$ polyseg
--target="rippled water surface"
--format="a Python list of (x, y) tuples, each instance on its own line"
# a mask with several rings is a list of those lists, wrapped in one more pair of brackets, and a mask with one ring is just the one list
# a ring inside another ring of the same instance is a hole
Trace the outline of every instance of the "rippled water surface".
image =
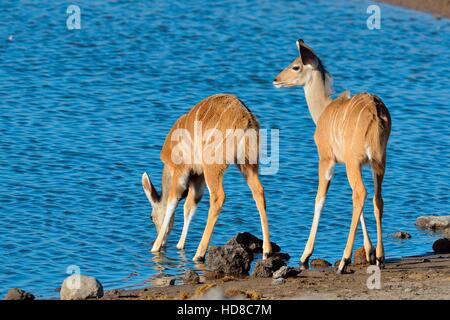
[[(148, 171), (159, 189), (161, 168), (159, 153), (166, 134), (174, 121), (204, 97), (219, 92), (229, 92), (238, 95), (258, 117), (263, 128), (280, 128), (280, 165), (277, 175), (261, 177), (265, 187), (272, 238), (297, 262), (307, 239), (312, 218), (317, 179), (317, 155), (313, 139), (314, 125), (310, 118), (301, 88), (278, 90), (271, 86), (272, 78), (296, 56), (295, 40), (300, 37), (313, 46), (334, 77), (336, 94), (348, 88), (353, 92), (370, 91), (382, 97), (392, 114), (393, 128), (388, 150), (388, 166), (384, 186), (385, 209), (384, 228), (387, 258), (427, 253), (435, 236), (416, 229), (413, 221), (421, 214), (449, 214), (449, 122), (450, 20), (382, 4), (382, 29), (370, 31), (366, 26), (368, 1), (227, 1), (215, 4), (205, 1), (170, 4), (164, 2), (80, 1), (83, 29), (70, 31), (66, 27), (66, 1), (8, 1), (0, 3), (0, 120), (0, 295), (10, 287), (21, 287), (43, 297), (54, 297), (69, 265), (79, 265), (82, 273), (96, 276), (109, 288), (145, 285), (151, 277), (160, 274), (177, 275), (194, 266), (191, 262), (203, 230), (208, 206), (208, 194), (204, 198), (192, 223), (185, 252), (178, 252), (175, 247), (182, 225), (182, 208), (177, 209), (175, 227), (163, 256), (157, 258), (148, 251), (156, 233), (149, 220), (150, 207), (141, 189), (140, 178), (143, 171)], [(351, 193), (343, 166), (338, 166), (319, 228), (315, 256), (336, 261), (344, 249), (351, 216)], [(238, 231), (249, 231), (261, 237), (259, 218), (249, 190), (239, 172), (233, 167), (225, 176), (227, 199), (210, 244), (219, 246)], [(365, 202), (370, 234), (375, 238), (375, 226), (370, 198)], [(388, 236), (399, 229), (410, 232), (413, 239), (401, 241)], [(363, 174), (370, 195), (373, 188), (369, 170)], [(359, 233), (356, 246), (363, 244)]]

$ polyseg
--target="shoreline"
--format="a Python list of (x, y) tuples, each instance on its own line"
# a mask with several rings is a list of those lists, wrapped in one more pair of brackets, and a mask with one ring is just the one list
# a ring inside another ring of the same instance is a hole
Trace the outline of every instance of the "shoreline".
[(381, 269), (381, 289), (367, 289), (367, 279), (372, 275), (367, 273), (367, 266), (351, 266), (352, 273), (337, 276), (333, 267), (322, 269), (312, 269), (301, 272), (298, 276), (286, 279), (284, 284), (272, 284), (273, 278), (255, 278), (250, 276), (242, 278), (227, 277), (220, 279), (213, 279), (209, 280), (202, 277), (200, 284), (192, 284), (170, 285), (158, 287), (154, 286), (141, 289), (118, 289), (106, 291), (101, 300), (152, 300), (156, 299), (175, 300), (202, 299), (203, 295), (213, 288), (219, 288), (212, 291), (205, 297), (220, 299), (239, 296), (243, 298), (255, 300), (312, 299), (324, 300), (333, 299), (386, 299), (390, 300), (407, 299), (450, 299), (450, 254), (425, 254), (427, 255), (408, 257), (387, 261), (385, 269)]
[(380, 2), (393, 5), (407, 8), (422, 12), (430, 13), (437, 17), (441, 17), (450, 18), (450, 0), (376, 0)]

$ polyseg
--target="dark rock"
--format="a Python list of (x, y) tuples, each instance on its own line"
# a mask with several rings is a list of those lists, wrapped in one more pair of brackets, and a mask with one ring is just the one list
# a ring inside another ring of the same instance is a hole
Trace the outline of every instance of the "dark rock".
[(200, 276), (193, 270), (187, 270), (184, 275), (183, 280), (184, 283), (187, 284), (196, 284), (200, 283)]
[(290, 259), (290, 255), (288, 253), (276, 252), (271, 254), (270, 254), (269, 258), (276, 259), (282, 259), (280, 260), (288, 261)]
[(434, 230), (443, 229), (450, 227), (450, 216), (421, 216), (416, 219), (416, 225), (421, 228), (426, 229)]
[(356, 250), (354, 254), (354, 265), (366, 265), (367, 263), (366, 253), (364, 247), (361, 247)]
[(400, 239), (410, 239), (411, 237), (411, 235), (407, 232), (402, 231), (398, 231), (393, 234), (393, 237)]
[(268, 258), (264, 260), (259, 260), (255, 265), (254, 271), (253, 272), (253, 276), (256, 277), (261, 277), (263, 278), (272, 277), (273, 273), (277, 270), (284, 266), (286, 266), (286, 256), (289, 257), (289, 255), (287, 254), (276, 253), (274, 254), (273, 254)]
[(311, 267), (314, 268), (318, 269), (327, 268), (331, 266), (332, 264), (325, 260), (321, 259), (315, 259), (311, 261)]
[(300, 269), (296, 268), (289, 267), (285, 266), (283, 266), (273, 273), (272, 277), (275, 279), (278, 278), (283, 278), (285, 279), (291, 277), (296, 277), (301, 271)]
[(450, 253), (450, 240), (445, 238), (437, 240), (433, 243), (432, 249), (433, 248), (434, 253)]
[(35, 298), (36, 297), (32, 294), (21, 289), (17, 288), (13, 288), (9, 290), (4, 298), (4, 300), (34, 300)]
[[(240, 232), (234, 237), (229, 240), (226, 244), (227, 245), (232, 245), (230, 246), (239, 245), (249, 250), (253, 253), (262, 253), (263, 251), (263, 241), (252, 234), (248, 232)], [(280, 252), (280, 247), (275, 243), (271, 242), (272, 250), (272, 252)]]
[(207, 256), (206, 261), (209, 271), (226, 274), (232, 275), (236, 275), (247, 274), (250, 268), (250, 264), (253, 259), (253, 255), (247, 250), (243, 247), (239, 245), (226, 245), (221, 247), (213, 246), (209, 248)]

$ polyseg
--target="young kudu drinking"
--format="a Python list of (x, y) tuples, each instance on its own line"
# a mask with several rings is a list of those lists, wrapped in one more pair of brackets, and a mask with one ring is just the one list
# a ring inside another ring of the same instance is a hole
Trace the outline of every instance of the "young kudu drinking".
[(204, 99), (176, 121), (165, 141), (160, 156), (164, 166), (162, 177), (162, 195), (158, 193), (145, 172), (142, 177), (142, 184), (146, 195), (152, 207), (151, 217), (156, 226), (158, 235), (151, 252), (158, 252), (165, 243), (167, 237), (172, 228), (174, 212), (180, 200), (185, 197), (184, 212), (184, 224), (181, 237), (177, 246), (178, 250), (184, 248), (187, 232), (198, 203), (202, 197), (205, 185), (209, 188), (210, 196), (210, 205), (207, 222), (202, 239), (195, 255), (194, 261), (201, 261), (205, 255), (213, 229), (225, 200), (225, 194), (222, 182), (225, 171), (231, 163), (236, 163), (243, 174), (250, 188), (260, 214), (263, 236), (263, 253), (266, 258), (271, 252), (268, 223), (266, 213), (266, 205), (263, 187), (258, 177), (259, 127), (257, 119), (245, 105), (236, 96), (225, 94), (217, 94)]
[(299, 56), (275, 78), (273, 84), (277, 87), (284, 87), (303, 86), (308, 107), (316, 127), (314, 137), (319, 155), (319, 181), (312, 226), (306, 246), (300, 262), (304, 268), (308, 268), (308, 261), (313, 252), (315, 238), (322, 209), (336, 163), (345, 163), (349, 183), (353, 191), (353, 215), (347, 242), (342, 259), (338, 268), (338, 273), (344, 272), (351, 258), (358, 220), (360, 220), (363, 230), (365, 251), (367, 260), (371, 263), (375, 263), (372, 245), (366, 227), (363, 212), (366, 191), (361, 173), (362, 165), (369, 164), (372, 168), (374, 180), (374, 194), (373, 201), (377, 230), (376, 264), (380, 266), (384, 265), (384, 250), (382, 240), (382, 227), (383, 201), (381, 193), (386, 161), (386, 149), (391, 127), (391, 121), (389, 113), (386, 107), (379, 97), (368, 93), (362, 93), (351, 97), (347, 91), (334, 100), (331, 99), (331, 78), (314, 51), (301, 40), (297, 41)]

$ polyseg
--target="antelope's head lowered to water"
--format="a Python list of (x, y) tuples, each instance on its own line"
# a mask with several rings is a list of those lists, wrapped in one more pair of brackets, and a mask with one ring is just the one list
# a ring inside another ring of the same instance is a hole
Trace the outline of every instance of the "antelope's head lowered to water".
[[(152, 209), (151, 215), (150, 217), (156, 228), (157, 233), (158, 235), (160, 231), (163, 223), (164, 218), (167, 208), (167, 198), (160, 195), (151, 182), (149, 177), (146, 172), (142, 176), (142, 185), (146, 196), (151, 205)], [(171, 231), (173, 222), (172, 220), (169, 228)], [(164, 173), (163, 178), (164, 180)]]

